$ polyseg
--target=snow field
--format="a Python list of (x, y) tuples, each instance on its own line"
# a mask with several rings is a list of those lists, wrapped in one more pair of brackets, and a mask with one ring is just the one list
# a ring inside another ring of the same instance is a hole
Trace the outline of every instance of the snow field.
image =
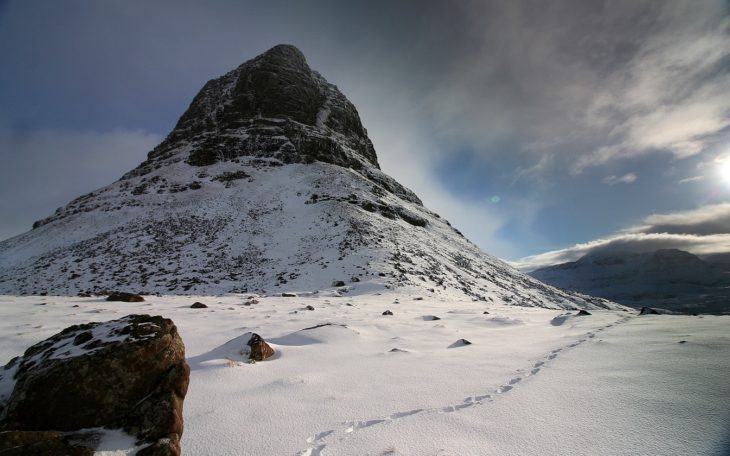
[[(728, 317), (635, 316), (633, 312), (592, 311), (593, 315), (577, 318), (573, 312), (496, 305), (489, 303), (426, 298), (405, 291), (347, 297), (316, 295), (291, 298), (257, 297), (258, 304), (246, 305), (249, 295), (147, 297), (144, 303), (110, 303), (98, 298), (0, 296), (0, 360), (8, 361), (33, 344), (72, 324), (113, 319), (132, 313), (159, 314), (172, 319), (179, 328), (192, 370), (190, 388), (184, 404), (185, 428), (182, 444), (185, 455), (323, 455), (650, 454), (724, 454), (728, 449), (730, 389), (725, 377), (730, 370)], [(253, 364), (227, 358), (221, 345), (249, 331), (262, 335), (278, 352), (273, 359)], [(194, 301), (206, 302), (208, 309), (189, 309)], [(450, 347), (461, 338), (473, 344)]]

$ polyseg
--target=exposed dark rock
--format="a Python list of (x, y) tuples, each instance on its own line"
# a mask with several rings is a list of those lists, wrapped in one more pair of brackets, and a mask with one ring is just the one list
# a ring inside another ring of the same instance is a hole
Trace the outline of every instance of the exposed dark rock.
[(421, 301), (425, 298), (421, 297), (414, 297), (414, 300), (417, 301)]
[(441, 320), (441, 318), (437, 316), (429, 315), (424, 317), (424, 320), (431, 321), (436, 321)]
[(126, 292), (112, 292), (106, 299), (107, 301), (130, 302), (143, 302), (144, 298), (140, 295)]
[(51, 456), (55, 455), (74, 456), (93, 456), (97, 442), (94, 434), (65, 433), (53, 431), (5, 431), (0, 433), (0, 454), (4, 456)]
[(308, 305), (304, 308), (307, 310), (312, 311), (316, 309), (313, 306), (309, 305)]
[(485, 315), (490, 313), (487, 311), (483, 311), (483, 315), (484, 313)]
[(639, 313), (639, 315), (649, 315), (651, 314), (656, 315), (660, 315), (661, 313), (654, 309), (649, 307), (642, 307)]
[(297, 295), (293, 293), (289, 293), (285, 292), (280, 295), (283, 297), (297, 297)]
[(345, 286), (345, 282), (340, 280), (337, 280), (332, 282), (332, 287), (341, 287)]
[(251, 337), (248, 342), (248, 346), (250, 347), (250, 359), (256, 361), (262, 361), (270, 357), (275, 353), (272, 347), (271, 348), (262, 337), (254, 333)]
[(582, 309), (575, 315), (578, 316), (588, 316), (592, 315), (591, 313), (583, 309)]
[(382, 315), (387, 316), (391, 316), (394, 314), (389, 310), (387, 310), (383, 312)]
[(347, 325), (343, 324), (325, 323), (321, 324), (320, 324), (310, 327), (304, 328), (300, 331), (310, 330), (322, 327), (331, 326), (339, 326), (347, 329)]
[(353, 276), (355, 277), (353, 277), (349, 280), (354, 283), (360, 282), (360, 281), (359, 277)]
[(190, 307), (190, 308), (197, 309), (207, 308), (209, 307), (205, 304), (200, 302), (194, 302)]
[(91, 323), (72, 326), (26, 350), (23, 356), (8, 363), (3, 372), (6, 376), (14, 371), (15, 386), (7, 402), (1, 429), (16, 431), (55, 431), (66, 432), (98, 427), (123, 430), (137, 438), (140, 443), (154, 443), (160, 448), (156, 454), (177, 455), (181, 452), (179, 444), (183, 429), (182, 406), (189, 382), (189, 368), (185, 360), (184, 345), (172, 321), (158, 316), (132, 315), (120, 319), (102, 323)]
[(460, 339), (458, 340), (449, 346), (449, 348), (455, 348), (457, 347), (470, 345), (473, 343), (465, 339)]

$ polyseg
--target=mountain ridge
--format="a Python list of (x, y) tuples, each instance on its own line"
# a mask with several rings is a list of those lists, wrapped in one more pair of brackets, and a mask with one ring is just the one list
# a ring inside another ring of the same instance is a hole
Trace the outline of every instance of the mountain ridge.
[(342, 282), (339, 293), (409, 286), (437, 296), (452, 293), (473, 299), (512, 304), (558, 308), (621, 308), (605, 300), (557, 290), (522, 274), (479, 249), (441, 217), (426, 208), (414, 193), (380, 170), (376, 153), (354, 107), (338, 89), (308, 67), (302, 53), (292, 46), (280, 45), (205, 84), (166, 139), (151, 151), (145, 161), (112, 184), (80, 197), (34, 225), (33, 230), (0, 243), (0, 292), (26, 294), (96, 292), (116, 287), (167, 293), (204, 293), (314, 291)]
[(528, 273), (537, 279), (558, 287), (602, 297), (633, 307), (658, 307), (676, 311), (717, 313), (729, 310), (727, 304), (730, 300), (730, 270), (708, 262), (688, 252), (677, 249), (660, 249), (648, 252), (598, 252), (586, 255), (576, 261), (559, 264), (538, 269)]

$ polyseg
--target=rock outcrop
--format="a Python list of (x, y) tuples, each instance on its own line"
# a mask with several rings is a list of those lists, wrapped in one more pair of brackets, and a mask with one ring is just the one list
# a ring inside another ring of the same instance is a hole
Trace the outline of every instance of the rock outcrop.
[[(23, 356), (11, 360), (0, 373), (0, 392), (13, 391), (6, 397), (0, 397), (3, 409), (0, 431), (51, 431), (65, 433), (62, 437), (47, 434), (47, 442), (63, 442), (69, 433), (96, 428), (120, 429), (137, 438), (139, 445), (147, 445), (138, 455), (176, 455), (180, 453), (179, 441), (183, 431), (182, 407), (189, 380), (189, 368), (185, 360), (184, 345), (172, 321), (158, 316), (132, 315), (120, 319), (102, 323), (91, 323), (72, 326), (26, 350)], [(29, 434), (7, 434), (7, 439), (24, 439)]]

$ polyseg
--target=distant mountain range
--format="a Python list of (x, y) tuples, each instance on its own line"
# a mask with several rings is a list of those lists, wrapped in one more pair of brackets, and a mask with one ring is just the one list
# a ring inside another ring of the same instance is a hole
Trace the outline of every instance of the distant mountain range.
[(587, 255), (576, 261), (541, 268), (529, 273), (532, 277), (557, 287), (601, 297), (632, 307), (647, 306), (692, 313), (725, 313), (730, 311), (730, 257), (721, 255), (702, 259), (688, 252), (675, 249), (663, 249), (652, 252), (638, 253), (596, 253)]

